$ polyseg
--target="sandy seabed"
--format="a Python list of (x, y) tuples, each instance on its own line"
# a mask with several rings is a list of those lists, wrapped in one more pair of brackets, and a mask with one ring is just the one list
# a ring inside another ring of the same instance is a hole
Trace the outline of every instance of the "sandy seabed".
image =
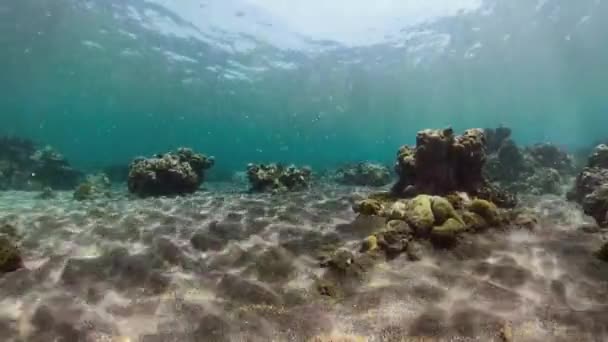
[(548, 196), (524, 198), (521, 203), (537, 213), (540, 226), (532, 230), (495, 230), (468, 236), (452, 250), (438, 250), (422, 242), (417, 245), (422, 260), (414, 262), (404, 256), (378, 263), (355, 289), (338, 299), (320, 295), (315, 283), (326, 269), (320, 268), (317, 255), (328, 247), (342, 245), (357, 251), (360, 240), (383, 224), (374, 218), (357, 218), (350, 206), (376, 189), (320, 185), (309, 191), (282, 195), (246, 194), (228, 184), (212, 183), (194, 195), (175, 198), (129, 199), (120, 188), (112, 198), (85, 202), (73, 201), (71, 193), (58, 193), (57, 199), (39, 200), (34, 192), (0, 192), (0, 224), (16, 226), (26, 268), (0, 276), (0, 341), (402, 341), (608, 341), (608, 265), (592, 256), (608, 235), (606, 231), (591, 228), (578, 207), (558, 197)]

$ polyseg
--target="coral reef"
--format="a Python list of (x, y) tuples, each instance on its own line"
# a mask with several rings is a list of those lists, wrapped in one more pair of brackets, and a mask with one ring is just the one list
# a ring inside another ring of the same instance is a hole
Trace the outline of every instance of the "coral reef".
[(568, 194), (568, 199), (575, 201), (582, 204), (584, 212), (594, 218), (599, 225), (603, 226), (608, 225), (608, 146), (603, 144), (597, 146), (589, 158), (587, 165), (577, 176), (574, 187)]
[[(400, 178), (390, 192), (371, 194), (369, 198), (358, 201), (351, 208), (361, 216), (380, 218), (380, 222), (360, 244), (359, 254), (349, 257), (351, 269), (365, 256), (364, 261), (373, 263), (377, 257), (394, 258), (405, 253), (410, 261), (420, 260), (420, 244), (428, 241), (437, 248), (454, 248), (466, 236), (493, 228), (518, 227), (528, 224), (523, 219), (512, 213), (516, 203), (515, 197), (487, 181), (483, 171), (486, 160), (486, 140), (484, 132), (479, 129), (469, 129), (459, 136), (455, 135), (451, 129), (439, 130), (423, 130), (418, 133), (416, 147), (404, 146), (399, 149), (395, 170)], [(492, 133), (492, 144), (510, 146), (508, 138), (510, 131), (505, 128)], [(513, 158), (512, 153), (517, 157), (519, 151), (516, 147), (510, 151), (504, 149), (503, 158)], [(362, 272), (372, 267), (355, 268)], [(518, 219), (522, 225), (515, 224)]]
[(249, 164), (246, 171), (252, 192), (267, 192), (290, 191), (308, 188), (311, 179), (312, 171), (309, 167), (298, 168), (294, 166), (284, 166), (280, 164)]
[(346, 165), (338, 169), (335, 176), (336, 181), (342, 184), (350, 185), (369, 186), (383, 186), (391, 182), (392, 178), (389, 168), (383, 165), (367, 162)]
[(214, 158), (197, 153), (190, 149), (186, 148), (180, 148), (175, 152), (170, 152), (163, 155), (158, 155), (152, 158), (137, 158), (129, 165), (128, 186), (129, 191), (141, 197), (169, 195), (177, 195), (191, 193), (195, 192), (203, 182), (205, 171), (214, 165)]
[[(536, 195), (547, 194), (562, 194), (565, 180), (572, 176), (575, 169), (572, 157), (554, 145), (547, 143), (538, 144), (520, 149), (504, 130), (499, 145), (497, 140), (489, 151), (494, 151), (488, 154), (488, 159), (483, 171), (490, 180), (510, 192)], [(486, 130), (487, 133), (494, 130)]]
[(64, 156), (59, 153), (49, 146), (39, 149), (36, 146), (32, 141), (13, 137), (0, 137), (0, 189), (31, 190), (41, 190), (46, 187), (59, 190), (66, 190), (74, 187), (82, 176), (82, 173), (72, 168)]

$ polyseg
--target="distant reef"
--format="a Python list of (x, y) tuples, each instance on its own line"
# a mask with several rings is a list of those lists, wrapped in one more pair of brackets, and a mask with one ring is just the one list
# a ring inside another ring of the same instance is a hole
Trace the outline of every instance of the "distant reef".
[(353, 163), (344, 165), (336, 170), (333, 179), (337, 182), (345, 185), (368, 186), (378, 187), (389, 184), (393, 179), (390, 169), (386, 166), (381, 164), (369, 162), (360, 162), (358, 163)]
[(80, 180), (83, 176), (83, 173), (73, 168), (65, 157), (53, 148), (49, 146), (42, 147), (38, 146), (31, 140), (22, 138), (5, 136), (0, 138), (0, 189), (9, 190), (42, 190), (46, 188), (50, 188), (58, 190), (68, 190), (73, 188)]
[(307, 167), (303, 167), (299, 168), (293, 165), (288, 166), (273, 163), (269, 164), (256, 164), (250, 163), (247, 167), (246, 173), (250, 186), (250, 192), (279, 192), (303, 190), (309, 187), (311, 182), (312, 170)]
[(511, 129), (500, 127), (495, 129), (485, 129), (484, 131), (488, 137), (487, 148), (488, 156), (484, 167), (484, 171), (489, 180), (516, 194), (530, 194), (535, 195), (548, 194), (563, 195), (565, 184), (576, 175), (576, 169), (573, 157), (553, 144), (549, 143), (541, 143), (525, 147), (519, 147), (511, 137)]

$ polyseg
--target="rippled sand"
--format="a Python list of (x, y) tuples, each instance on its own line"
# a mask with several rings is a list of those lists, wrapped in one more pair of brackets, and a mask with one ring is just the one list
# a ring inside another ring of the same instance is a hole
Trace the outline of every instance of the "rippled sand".
[(249, 341), (421, 341), (532, 341), (608, 341), (608, 263), (599, 262), (592, 254), (607, 236), (605, 231), (578, 228), (586, 221), (577, 207), (557, 197), (528, 198), (523, 201), (541, 216), (540, 225), (534, 231), (516, 230), (494, 231), (467, 237), (453, 250), (436, 250), (421, 242), (416, 247), (423, 258), (415, 263), (402, 256), (387, 262), (379, 262), (361, 283), (339, 299), (319, 295), (314, 283), (324, 272), (316, 258), (321, 251), (341, 245), (357, 250), (360, 239), (381, 225), (378, 220), (356, 217), (350, 206), (372, 190), (361, 188), (320, 186), (308, 192), (273, 196), (244, 194), (223, 184), (207, 184), (207, 189), (187, 198), (129, 199), (119, 188), (113, 198), (81, 203), (72, 200), (71, 193), (60, 193), (56, 200), (38, 200), (35, 193), (0, 192), (0, 224), (13, 224), (18, 230), (27, 269), (0, 276), (0, 336), (2, 341)]

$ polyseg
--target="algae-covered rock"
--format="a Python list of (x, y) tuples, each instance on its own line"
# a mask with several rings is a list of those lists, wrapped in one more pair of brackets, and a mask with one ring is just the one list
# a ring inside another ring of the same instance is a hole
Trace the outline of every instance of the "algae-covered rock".
[(383, 212), (383, 206), (381, 202), (377, 200), (371, 199), (367, 199), (357, 203), (353, 206), (353, 210), (357, 213), (362, 215), (373, 216), (380, 216)]
[(486, 229), (490, 226), (485, 219), (477, 213), (465, 211), (462, 215), (463, 220), (467, 228), (473, 232), (481, 231)]
[(468, 205), (468, 210), (481, 216), (489, 225), (496, 226), (501, 224), (501, 219), (500, 214), (497, 207), (493, 203), (486, 200), (480, 199), (475, 199)]
[(442, 236), (454, 236), (460, 233), (465, 231), (466, 227), (463, 223), (453, 218), (448, 218), (443, 224), (433, 227), (431, 232), (433, 236), (441, 235)]
[(378, 240), (376, 236), (372, 235), (370, 236), (369, 236), (363, 240), (361, 248), (361, 252), (365, 252), (372, 251), (376, 250), (378, 247)]
[(435, 244), (440, 246), (447, 247), (452, 245), (457, 242), (458, 235), (466, 230), (465, 224), (453, 218), (449, 218), (441, 225), (433, 227), (431, 234), (431, 240)]
[(19, 249), (15, 245), (8, 237), (0, 235), (0, 274), (11, 272), (15, 271), (23, 267), (23, 263)]
[(417, 233), (423, 235), (429, 232), (434, 225), (435, 219), (432, 208), (431, 196), (425, 195), (419, 195), (413, 199), (410, 203), (410, 208), (408, 212), (407, 219), (410, 224), (414, 227)]
[(464, 207), (465, 198), (469, 198), (468, 197), (466, 193), (461, 193), (453, 192), (446, 195), (445, 198), (452, 206), (455, 209), (463, 209)]
[(437, 196), (433, 196), (432, 199), (432, 210), (435, 220), (435, 225), (440, 225), (444, 223), (448, 219), (452, 218), (462, 223), (462, 218), (458, 214), (450, 202), (445, 198)]

